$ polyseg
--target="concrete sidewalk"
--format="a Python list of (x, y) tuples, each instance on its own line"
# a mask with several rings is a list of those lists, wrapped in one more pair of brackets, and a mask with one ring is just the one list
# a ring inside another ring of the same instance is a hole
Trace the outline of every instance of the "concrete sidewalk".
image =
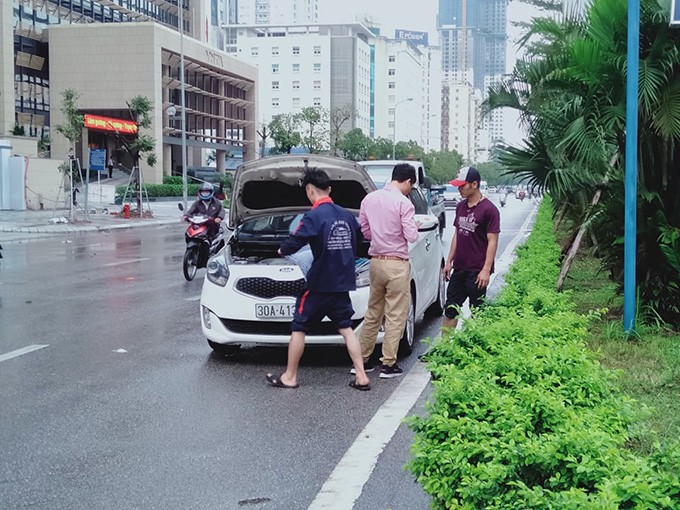
[(30, 210), (21, 211), (5, 210), (0, 210), (0, 242), (22, 241), (42, 238), (48, 235), (69, 234), (84, 232), (106, 231), (158, 225), (177, 224), (181, 223), (181, 213), (176, 204), (181, 202), (181, 197), (175, 200), (145, 203), (143, 208), (145, 213), (144, 218), (135, 217), (134, 214), (128, 219), (123, 218), (122, 206), (110, 204), (100, 206), (98, 200), (89, 208), (97, 212), (89, 214), (89, 221), (85, 221), (83, 209), (78, 209), (74, 214), (74, 221), (68, 221), (69, 210), (62, 208), (38, 211)]

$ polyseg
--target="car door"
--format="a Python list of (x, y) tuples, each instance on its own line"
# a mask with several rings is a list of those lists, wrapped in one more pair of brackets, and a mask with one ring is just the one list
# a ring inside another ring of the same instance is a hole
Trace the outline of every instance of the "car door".
[(430, 214), (425, 197), (420, 188), (414, 186), (410, 193), (409, 197), (415, 208), (416, 220), (423, 224), (434, 223), (434, 229), (419, 229), (418, 241), (409, 245), (412, 276), (416, 285), (417, 307), (416, 313), (418, 317), (432, 301), (438, 289), (440, 266), (440, 251), (441, 242), (437, 225), (437, 218)]

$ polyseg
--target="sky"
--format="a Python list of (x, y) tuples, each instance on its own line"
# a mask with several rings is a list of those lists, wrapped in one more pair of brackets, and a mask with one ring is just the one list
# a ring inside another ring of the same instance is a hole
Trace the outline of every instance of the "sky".
[[(428, 32), (428, 38), (431, 45), (437, 44), (438, 39), (436, 27), (436, 18), (439, 4), (439, 0), (417, 0), (411, 4), (403, 0), (319, 0), (319, 14), (321, 23), (340, 22), (352, 22), (365, 19), (372, 20), (373, 24), (381, 29), (381, 34), (393, 38), (395, 29), (401, 29)], [(519, 29), (511, 25), (513, 21), (523, 21), (539, 14), (534, 8), (519, 1), (515, 0), (508, 3), (508, 42), (506, 58), (508, 74), (513, 70), (515, 60), (521, 55), (515, 43), (520, 35)], [(521, 141), (522, 135), (518, 124), (517, 115), (513, 112), (507, 111), (505, 115), (505, 126), (506, 142), (515, 145)]]

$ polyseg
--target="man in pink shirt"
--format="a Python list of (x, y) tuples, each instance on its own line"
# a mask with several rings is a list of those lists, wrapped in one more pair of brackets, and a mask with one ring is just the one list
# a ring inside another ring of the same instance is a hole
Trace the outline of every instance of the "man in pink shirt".
[(390, 183), (383, 188), (368, 194), (362, 202), (360, 210), (359, 221), (364, 237), (370, 241), (369, 256), (371, 256), (370, 275), (370, 294), (368, 306), (359, 340), (361, 345), (365, 371), (373, 371), (375, 367), (369, 365), (369, 359), (374, 350), (378, 332), (383, 319), (385, 317), (385, 335), (383, 341), (379, 378), (391, 378), (401, 376), (404, 372), (396, 363), (398, 347), (404, 330), (410, 297), (410, 269), (408, 243), (417, 241), (418, 235), (418, 227), (414, 218), (415, 208), (407, 197), (416, 181), (416, 175), (414, 167), (408, 164), (399, 164), (394, 167)]

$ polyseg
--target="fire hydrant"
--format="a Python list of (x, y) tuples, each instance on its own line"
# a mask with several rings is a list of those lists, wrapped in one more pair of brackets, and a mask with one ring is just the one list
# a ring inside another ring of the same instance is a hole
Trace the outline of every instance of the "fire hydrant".
[(123, 207), (123, 215), (125, 219), (129, 219), (130, 217), (130, 205), (129, 203), (125, 203)]

